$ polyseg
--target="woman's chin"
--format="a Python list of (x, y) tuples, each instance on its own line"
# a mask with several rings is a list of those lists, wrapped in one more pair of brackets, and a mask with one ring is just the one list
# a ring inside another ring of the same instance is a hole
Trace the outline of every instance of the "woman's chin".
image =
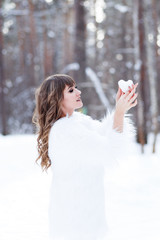
[(82, 108), (83, 106), (83, 102), (82, 101), (80, 102), (79, 103), (76, 109)]

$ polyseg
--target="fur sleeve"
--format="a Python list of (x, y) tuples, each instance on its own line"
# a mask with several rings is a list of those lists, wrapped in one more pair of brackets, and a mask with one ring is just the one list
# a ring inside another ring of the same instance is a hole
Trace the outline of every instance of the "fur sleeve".
[(100, 121), (91, 119), (91, 117), (87, 116), (88, 124), (92, 130), (93, 131), (97, 131), (97, 133), (104, 137), (106, 137), (107, 141), (109, 141), (109, 145), (112, 152), (112, 156), (116, 159), (118, 160), (119, 156), (121, 155), (129, 157), (136, 151), (134, 141), (135, 143), (135, 138), (136, 130), (131, 119), (131, 114), (125, 114), (123, 122), (123, 132), (119, 132), (114, 129), (113, 128), (114, 114), (115, 110), (111, 111), (113, 112), (107, 112), (104, 118)]
[[(113, 113), (108, 112), (104, 118), (102, 120), (100, 125), (99, 126), (99, 130), (100, 134), (104, 135), (108, 135), (111, 133), (109, 132), (113, 130), (114, 113), (114, 111), (111, 112)], [(128, 134), (128, 137), (133, 137), (135, 134), (135, 129), (132, 122), (130, 118), (130, 115), (129, 114), (125, 114), (124, 118), (123, 131), (124, 132), (118, 134), (124, 135)], [(113, 131), (117, 132), (116, 130)]]
[(128, 136), (130, 136), (130, 133), (128, 129), (131, 126), (127, 118), (125, 116), (124, 133), (120, 133), (113, 129), (113, 114), (111, 114), (106, 116), (101, 122), (90, 119), (89, 121), (82, 119), (79, 121), (75, 121), (71, 119), (67, 119), (60, 121), (52, 127), (50, 132), (49, 139), (49, 156), (51, 160), (57, 159), (64, 162), (61, 164), (69, 164), (69, 162), (79, 161), (81, 164), (98, 165), (102, 165), (108, 167), (117, 164), (117, 157), (124, 152), (125, 145), (128, 141)]
[(103, 119), (99, 127), (99, 133), (103, 135), (110, 139), (110, 144), (112, 149), (116, 148), (116, 153), (115, 151), (114, 155), (118, 160), (118, 156), (121, 155), (129, 157), (135, 150), (135, 145), (134, 143), (135, 139), (136, 129), (133, 124), (130, 117), (132, 116), (129, 114), (125, 114), (123, 124), (123, 132), (118, 132), (114, 129), (113, 128), (114, 114), (114, 110), (112, 113), (108, 112), (108, 113)]

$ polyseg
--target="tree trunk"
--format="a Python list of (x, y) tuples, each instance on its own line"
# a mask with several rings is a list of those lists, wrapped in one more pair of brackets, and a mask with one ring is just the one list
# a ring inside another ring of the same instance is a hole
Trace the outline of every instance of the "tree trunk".
[[(158, 43), (157, 50), (157, 82), (159, 83), (158, 86), (158, 92), (160, 92), (160, 43)], [(155, 9), (157, 16), (157, 24), (160, 25), (160, 7), (159, 0), (156, 0), (156, 1), (155, 5), (156, 3)], [(160, 104), (159, 105), (159, 123), (160, 121)], [(157, 100), (160, 102), (160, 94), (158, 94), (159, 99)], [(160, 29), (158, 29), (158, 35), (160, 35)], [(159, 130), (160, 132), (160, 127)]]
[(77, 82), (85, 81), (86, 79), (85, 69), (86, 67), (86, 47), (85, 42), (86, 30), (85, 15), (84, 0), (75, 0), (75, 52), (74, 61), (78, 63), (80, 67), (79, 71), (76, 71), (75, 74), (76, 74), (75, 77)]
[(94, 48), (94, 69), (97, 70), (98, 60), (99, 56), (99, 52), (97, 46), (98, 41), (97, 36), (98, 28), (98, 24), (96, 20), (96, 1), (98, 0), (94, 0), (94, 25), (96, 29), (95, 28), (94, 37), (95, 38), (94, 41), (95, 41)]
[[(3, 52), (2, 54), (3, 48), (3, 35), (2, 31), (3, 25), (3, 18), (1, 14), (0, 15), (0, 112), (2, 128), (2, 135), (7, 135), (6, 118), (5, 107), (5, 103), (4, 86), (4, 76), (3, 59)], [(0, 2), (0, 10), (2, 7), (2, 2)]]
[(65, 44), (64, 45), (64, 58), (63, 56), (64, 61), (63, 65), (66, 66), (71, 63), (72, 63), (73, 58), (72, 53), (73, 55), (72, 42), (72, 38), (70, 36), (69, 30), (71, 25), (72, 19), (72, 9), (68, 8), (68, 9), (65, 13), (65, 22), (66, 24), (64, 32), (63, 40)]
[[(149, 79), (150, 99), (151, 112), (152, 126), (152, 130), (154, 134), (154, 137), (153, 148), (152, 152), (155, 153), (156, 137), (157, 139), (158, 129), (158, 104), (157, 83), (157, 79), (156, 54), (157, 36), (156, 32), (157, 26), (156, 17), (153, 13), (153, 7), (154, 1), (149, 0), (145, 0), (145, 8), (146, 12), (145, 17), (145, 26), (147, 39), (146, 43), (147, 47), (147, 66)], [(154, 11), (155, 13), (155, 8)]]
[(144, 152), (144, 144), (147, 143), (147, 133), (146, 126), (145, 107), (145, 103), (146, 105), (145, 98), (145, 64), (144, 66), (145, 60), (145, 44), (144, 29), (143, 12), (143, 8), (142, 3), (137, 0), (135, 0), (134, 5), (133, 24), (134, 30), (134, 34), (135, 62), (135, 79), (139, 84), (138, 90), (139, 94), (139, 98), (138, 100), (139, 102), (137, 106), (137, 126), (138, 124), (137, 131), (138, 129), (137, 136), (137, 142), (141, 143), (142, 148), (142, 152)]
[[(22, 77), (24, 82), (24, 86), (27, 87), (27, 75), (26, 77), (27, 71), (25, 71), (26, 67), (26, 56), (25, 41), (25, 24), (24, 17), (20, 16), (16, 16), (16, 26), (18, 38), (18, 42), (17, 44), (19, 48), (19, 53), (18, 57), (19, 61), (18, 68), (18, 76), (20, 76)], [(18, 10), (20, 7), (20, 3), (16, 3), (16, 9)]]
[(75, 0), (74, 7), (75, 5), (75, 37), (74, 42), (75, 40), (74, 49), (74, 62), (78, 63), (79, 65), (79, 70), (74, 72), (74, 78), (78, 85), (79, 86), (80, 84), (83, 89), (82, 90), (82, 97), (84, 105), (83, 109), (88, 109), (85, 111), (89, 114), (91, 113), (89, 109), (89, 103), (91, 100), (92, 93), (92, 89), (83, 87), (84, 86), (79, 83), (84, 82), (86, 82), (86, 71), (85, 73), (86, 65), (86, 30), (85, 13), (84, 0)]
[(35, 23), (33, 14), (34, 10), (34, 8), (32, 0), (28, 0), (29, 8), (29, 20), (30, 36), (30, 52), (31, 60), (30, 69), (31, 73), (30, 71), (31, 76), (30, 81), (30, 85), (33, 86), (36, 84), (35, 73), (35, 65), (36, 49), (37, 45), (36, 36)]
[[(48, 62), (49, 64), (48, 48), (47, 33), (47, 26), (45, 26), (45, 23), (44, 25), (43, 34), (43, 58), (44, 74), (44, 78), (48, 77), (49, 73), (49, 66)], [(43, 17), (43, 19), (44, 23), (47, 22), (46, 21), (46, 17)]]

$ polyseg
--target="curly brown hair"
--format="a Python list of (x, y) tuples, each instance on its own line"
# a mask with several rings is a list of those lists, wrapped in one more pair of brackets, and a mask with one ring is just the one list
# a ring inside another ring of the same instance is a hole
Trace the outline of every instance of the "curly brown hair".
[(52, 75), (46, 78), (35, 92), (36, 105), (33, 116), (32, 120), (35, 125), (36, 125), (38, 137), (37, 138), (38, 157), (36, 160), (36, 162), (41, 159), (41, 166), (43, 170), (47, 170), (51, 165), (51, 161), (48, 155), (48, 139), (50, 130), (53, 124), (59, 119), (64, 116), (64, 115), (61, 108), (61, 103), (63, 99), (63, 92), (66, 86), (66, 85), (70, 87), (74, 86), (75, 85), (75, 81), (69, 76), (64, 74), (55, 74), (57, 75)]

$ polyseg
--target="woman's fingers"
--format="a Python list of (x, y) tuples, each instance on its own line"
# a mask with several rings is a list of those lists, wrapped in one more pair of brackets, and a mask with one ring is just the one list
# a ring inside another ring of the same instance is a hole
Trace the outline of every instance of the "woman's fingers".
[(122, 91), (119, 87), (118, 90), (116, 97), (117, 102), (118, 101), (122, 94)]
[(127, 92), (126, 96), (125, 97), (128, 101), (133, 97), (136, 89), (138, 85), (138, 83), (134, 85), (134, 87), (131, 92)]
[(137, 104), (137, 98), (133, 104), (132, 102), (131, 108), (136, 106)]
[(119, 98), (121, 94), (120, 91), (122, 89), (118, 88), (117, 97)]
[(133, 95), (134, 94), (134, 90), (130, 91), (127, 92), (123, 95), (125, 99), (129, 100)]
[(131, 88), (129, 85), (129, 91), (132, 91), (134, 89), (134, 85), (133, 83)]
[(120, 88), (119, 90), (118, 88), (117, 97), (120, 97), (116, 99), (119, 100), (115, 103), (118, 104), (115, 106), (123, 112), (126, 112), (127, 111), (133, 107), (135, 107), (137, 104), (137, 99), (138, 93), (135, 93), (136, 89), (138, 85), (138, 83), (134, 85), (131, 86), (133, 87), (130, 87), (128, 92), (124, 93), (122, 92), (121, 96), (120, 94), (119, 96), (120, 92)]
[(133, 94), (135, 95), (129, 99), (129, 102), (133, 103), (137, 97), (138, 95), (138, 93), (135, 93), (137, 94)]
[(134, 89), (135, 91), (138, 85), (138, 83), (137, 83), (134, 85), (133, 83), (132, 87), (129, 87), (129, 92), (130, 92)]
[(137, 82), (134, 86), (135, 91), (136, 89), (138, 85), (138, 84)]

